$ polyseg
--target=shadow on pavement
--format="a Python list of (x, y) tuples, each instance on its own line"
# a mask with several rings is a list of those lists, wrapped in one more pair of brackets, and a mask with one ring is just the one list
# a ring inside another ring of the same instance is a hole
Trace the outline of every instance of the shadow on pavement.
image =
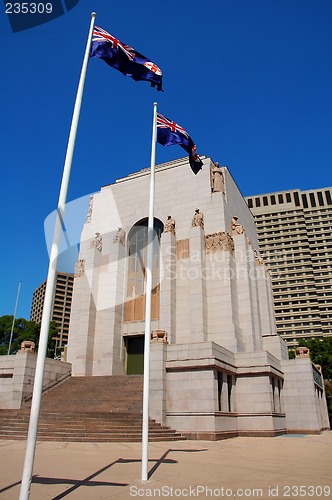
[[(93, 481), (97, 476), (109, 469), (116, 464), (120, 464), (137, 463), (141, 462), (141, 459), (126, 459), (120, 458), (100, 469), (89, 476), (83, 479), (56, 478), (34, 475), (32, 479), (32, 484), (42, 484), (46, 485), (59, 484), (65, 484), (72, 485), (71, 487), (58, 495), (52, 498), (52, 500), (60, 500), (73, 492), (82, 486), (95, 487), (99, 486), (122, 487), (128, 486), (128, 483), (121, 483), (105, 481)], [(171, 453), (194, 453), (208, 451), (205, 449), (169, 449), (158, 459), (149, 459), (149, 462), (156, 462), (147, 474), (150, 479), (160, 466), (164, 464), (175, 464), (179, 461), (166, 457)], [(19, 481), (0, 489), (0, 494), (22, 483)]]

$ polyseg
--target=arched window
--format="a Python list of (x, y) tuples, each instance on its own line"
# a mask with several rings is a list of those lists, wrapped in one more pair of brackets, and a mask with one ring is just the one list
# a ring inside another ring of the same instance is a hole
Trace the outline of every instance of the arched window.
[[(128, 261), (127, 300), (125, 310), (125, 321), (136, 320), (144, 320), (144, 308), (145, 302), (144, 298), (145, 292), (147, 257), (148, 235), (148, 219), (146, 218), (136, 223), (131, 229), (128, 235)], [(160, 220), (155, 218), (154, 223), (153, 257), (152, 274), (152, 318), (159, 318), (159, 305), (160, 257), (160, 237), (163, 230), (163, 224)]]

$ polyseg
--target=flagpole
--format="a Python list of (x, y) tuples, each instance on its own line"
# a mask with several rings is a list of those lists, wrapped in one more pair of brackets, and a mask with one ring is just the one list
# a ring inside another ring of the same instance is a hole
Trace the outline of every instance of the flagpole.
[(150, 184), (149, 207), (148, 230), (147, 264), (146, 273), (146, 294), (145, 317), (145, 332), (144, 355), (144, 371), (143, 394), (143, 411), (142, 434), (142, 468), (141, 477), (142, 481), (147, 481), (148, 477), (148, 460), (149, 406), (149, 384), (150, 362), (151, 319), (152, 282), (153, 245), (154, 233), (154, 202), (155, 180), (155, 164), (156, 142), (156, 134), (157, 102), (154, 102), (152, 139), (151, 154)]
[(16, 313), (17, 309), (18, 301), (20, 293), (21, 285), (21, 281), (19, 281), (18, 289), (16, 299), (12, 324), (10, 338), (8, 350), (8, 355), (10, 355), (10, 351), (11, 347), (13, 334), (15, 322), (16, 317)]
[(74, 108), (67, 148), (58, 203), (53, 239), (50, 256), (41, 327), (33, 393), (25, 457), (19, 500), (29, 500), (33, 468), (37, 436), (42, 390), (42, 385), (44, 372), (50, 322), (51, 318), (53, 295), (56, 278), (56, 273), (62, 230), (62, 225), (68, 189), (70, 173), (77, 131), (86, 74), (93, 31), (96, 13), (92, 12), (88, 37), (80, 77)]

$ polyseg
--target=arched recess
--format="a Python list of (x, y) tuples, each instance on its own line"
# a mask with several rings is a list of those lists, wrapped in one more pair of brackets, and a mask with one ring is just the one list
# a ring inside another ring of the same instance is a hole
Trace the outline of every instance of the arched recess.
[[(146, 277), (147, 255), (148, 233), (148, 219), (144, 218), (137, 222), (130, 230), (128, 236), (128, 263), (127, 286), (127, 296), (125, 304), (124, 321), (143, 321), (145, 318), (145, 295)], [(159, 313), (160, 271), (160, 238), (164, 227), (163, 223), (155, 217), (154, 222), (153, 257), (152, 276), (152, 292), (151, 319), (159, 319)]]

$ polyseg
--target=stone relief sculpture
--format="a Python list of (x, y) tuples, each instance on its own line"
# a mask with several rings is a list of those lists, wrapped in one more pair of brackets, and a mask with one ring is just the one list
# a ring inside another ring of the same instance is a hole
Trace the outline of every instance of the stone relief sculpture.
[(234, 252), (234, 244), (232, 236), (226, 232), (218, 232), (216, 233), (208, 234), (205, 238), (205, 248), (207, 253), (211, 252), (222, 251), (227, 251)]
[(199, 211), (199, 209), (196, 209), (192, 221), (192, 227), (197, 227), (195, 226), (202, 227), (204, 230), (204, 214)]
[(114, 235), (113, 243), (117, 243), (117, 242), (123, 245), (125, 245), (125, 230), (121, 227), (119, 227), (115, 236)]
[(217, 161), (211, 169), (211, 182), (212, 192), (225, 192), (225, 190), (223, 174), (220, 167), (218, 162)]
[(205, 246), (206, 252), (210, 252), (213, 251), (213, 239), (214, 235), (213, 234), (209, 234), (205, 236)]
[(93, 197), (91, 194), (90, 198), (88, 211), (87, 216), (87, 221), (86, 221), (87, 223), (91, 222), (92, 211), (93, 207)]
[(233, 216), (231, 223), (232, 230), (232, 234), (235, 235), (240, 235), (244, 233), (245, 231), (244, 227), (240, 224), (238, 222), (238, 218), (237, 216)]
[(175, 235), (175, 221), (170, 214), (167, 218), (167, 220), (164, 227), (164, 232), (169, 232)]
[(102, 237), (100, 233), (98, 232), (96, 232), (95, 235), (95, 237), (91, 243), (91, 247), (93, 248), (93, 247), (97, 249), (97, 250), (101, 252), (102, 250)]
[(80, 276), (84, 274), (84, 259), (80, 259), (76, 262), (75, 271), (75, 276)]

